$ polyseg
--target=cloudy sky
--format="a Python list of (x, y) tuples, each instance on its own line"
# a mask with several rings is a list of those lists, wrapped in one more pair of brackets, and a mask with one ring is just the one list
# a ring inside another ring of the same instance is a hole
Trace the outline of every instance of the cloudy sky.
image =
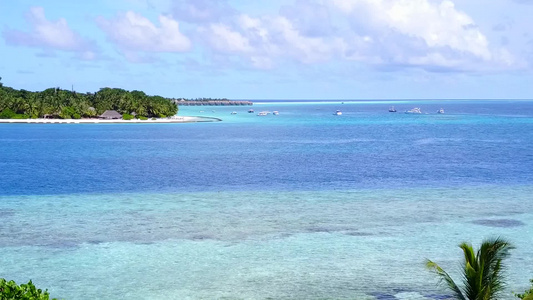
[(54, 0), (0, 0), (0, 76), (4, 85), (20, 89), (41, 90), (51, 87), (71, 88), (83, 92), (93, 92), (103, 87), (117, 87), (170, 97), (225, 97), (235, 99), (476, 99), (484, 98), (533, 99), (533, 0), (215, 0), (102, 0), (80, 1)]

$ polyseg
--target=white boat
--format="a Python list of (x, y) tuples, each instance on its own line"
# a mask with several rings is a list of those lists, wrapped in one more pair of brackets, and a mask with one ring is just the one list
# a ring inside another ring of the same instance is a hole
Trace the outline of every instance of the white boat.
[(249, 109), (248, 112), (249, 113), (254, 113), (254, 110), (253, 109)]
[(335, 110), (337, 111), (333, 114), (336, 115), (342, 115), (342, 112), (339, 110)]
[(273, 115), (279, 115), (279, 112), (277, 111), (273, 111)]
[(238, 113), (236, 111), (232, 111), (231, 114), (234, 115)]
[(436, 112), (439, 114), (444, 114), (444, 110), (445, 109), (441, 108)]
[(264, 116), (268, 115), (269, 112), (265, 111), (262, 111), (258, 113), (257, 116)]
[(405, 111), (406, 114), (421, 114), (421, 112), (420, 108), (416, 107), (410, 110)]
[(397, 111), (394, 106), (391, 106), (388, 111), (391, 112), (397, 112)]

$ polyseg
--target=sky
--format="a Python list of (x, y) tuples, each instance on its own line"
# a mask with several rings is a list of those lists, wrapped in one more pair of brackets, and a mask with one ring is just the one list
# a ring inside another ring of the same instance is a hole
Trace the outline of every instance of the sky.
[(220, 0), (102, 0), (80, 1), (54, 0), (0, 0), (0, 76), (4, 85), (36, 92), (53, 86), (83, 92), (95, 92), (104, 87), (142, 90), (148, 94), (176, 98), (276, 99), (280, 100), (311, 99), (533, 99), (533, 0)]

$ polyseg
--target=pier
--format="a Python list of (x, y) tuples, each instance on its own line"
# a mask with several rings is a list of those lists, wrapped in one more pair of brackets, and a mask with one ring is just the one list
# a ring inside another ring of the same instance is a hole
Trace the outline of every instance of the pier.
[(249, 101), (244, 101), (222, 100), (189, 100), (182, 99), (178, 100), (172, 100), (172, 102), (178, 105), (189, 106), (249, 106), (253, 105), (253, 102)]

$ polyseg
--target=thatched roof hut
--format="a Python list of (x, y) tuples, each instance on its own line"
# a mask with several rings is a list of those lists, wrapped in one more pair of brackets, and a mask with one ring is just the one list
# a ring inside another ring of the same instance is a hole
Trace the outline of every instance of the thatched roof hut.
[(106, 110), (103, 114), (98, 117), (101, 119), (122, 119), (122, 115), (116, 111), (114, 110)]

